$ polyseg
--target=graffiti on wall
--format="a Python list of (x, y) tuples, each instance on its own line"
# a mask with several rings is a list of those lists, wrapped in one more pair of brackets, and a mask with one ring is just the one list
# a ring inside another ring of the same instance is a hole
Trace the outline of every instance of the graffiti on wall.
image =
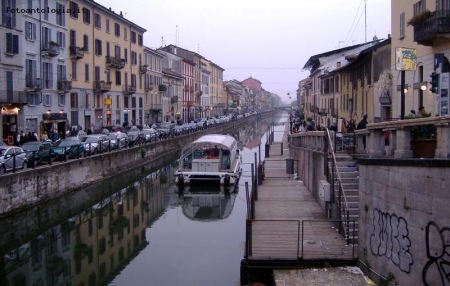
[(384, 256), (393, 262), (402, 272), (410, 273), (412, 264), (414, 263), (412, 254), (409, 251), (411, 243), (409, 236), (407, 223), (405, 219), (401, 217), (400, 218), (393, 214), (385, 213), (377, 209), (374, 209), (373, 214), (373, 232), (370, 238), (370, 247), (373, 255)]
[(423, 269), (422, 276), (424, 285), (431, 286), (450, 285), (450, 227), (443, 227), (441, 230), (435, 222), (429, 222), (426, 228), (426, 245), (427, 257), (429, 260)]

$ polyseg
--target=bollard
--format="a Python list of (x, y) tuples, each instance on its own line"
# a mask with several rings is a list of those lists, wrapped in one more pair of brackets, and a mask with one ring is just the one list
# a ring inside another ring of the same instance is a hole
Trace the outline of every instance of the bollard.
[(281, 142), (281, 157), (283, 154), (283, 142)]
[(292, 158), (286, 158), (286, 174), (294, 174), (294, 159)]

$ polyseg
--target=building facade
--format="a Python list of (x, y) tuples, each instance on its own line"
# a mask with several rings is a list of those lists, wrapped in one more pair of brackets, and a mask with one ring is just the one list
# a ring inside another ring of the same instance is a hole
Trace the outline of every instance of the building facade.
[(145, 113), (145, 118), (144, 122), (148, 125), (152, 125), (162, 121), (163, 119), (162, 111), (163, 113), (162, 99), (161, 94), (164, 93), (163, 80), (163, 72), (162, 74), (163, 67), (162, 60), (164, 55), (152, 49), (145, 47), (144, 50), (144, 64), (145, 74), (144, 72), (145, 79), (144, 83)]
[(143, 57), (144, 53), (143, 36), (146, 30), (123, 17), (122, 11), (118, 14), (111, 10), (90, 0), (76, 0), (68, 2), (72, 11), (68, 17), (69, 34), (68, 39), (70, 55), (69, 73), (73, 88), (70, 90), (68, 111), (70, 127), (97, 130), (106, 125), (113, 125), (144, 124), (144, 80)]

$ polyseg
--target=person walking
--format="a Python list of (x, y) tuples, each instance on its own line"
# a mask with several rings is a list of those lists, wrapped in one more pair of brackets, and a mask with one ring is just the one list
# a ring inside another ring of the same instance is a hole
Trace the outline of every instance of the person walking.
[[(358, 124), (357, 126), (357, 130), (366, 129), (366, 125), (368, 124), (367, 119), (367, 115), (364, 115), (362, 119)], [(366, 148), (366, 137), (364, 134), (363, 139), (363, 145), (365, 151)]]

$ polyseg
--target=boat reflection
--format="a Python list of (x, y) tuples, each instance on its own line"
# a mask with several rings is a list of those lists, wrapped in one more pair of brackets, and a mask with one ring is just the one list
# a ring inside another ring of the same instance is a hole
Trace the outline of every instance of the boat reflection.
[(182, 202), (182, 210), (184, 215), (188, 218), (192, 220), (207, 222), (210, 221), (214, 221), (228, 218), (232, 212), (235, 201), (238, 191), (238, 187), (226, 188), (218, 184), (209, 183), (205, 184), (199, 184), (185, 187), (179, 189), (179, 196)]

